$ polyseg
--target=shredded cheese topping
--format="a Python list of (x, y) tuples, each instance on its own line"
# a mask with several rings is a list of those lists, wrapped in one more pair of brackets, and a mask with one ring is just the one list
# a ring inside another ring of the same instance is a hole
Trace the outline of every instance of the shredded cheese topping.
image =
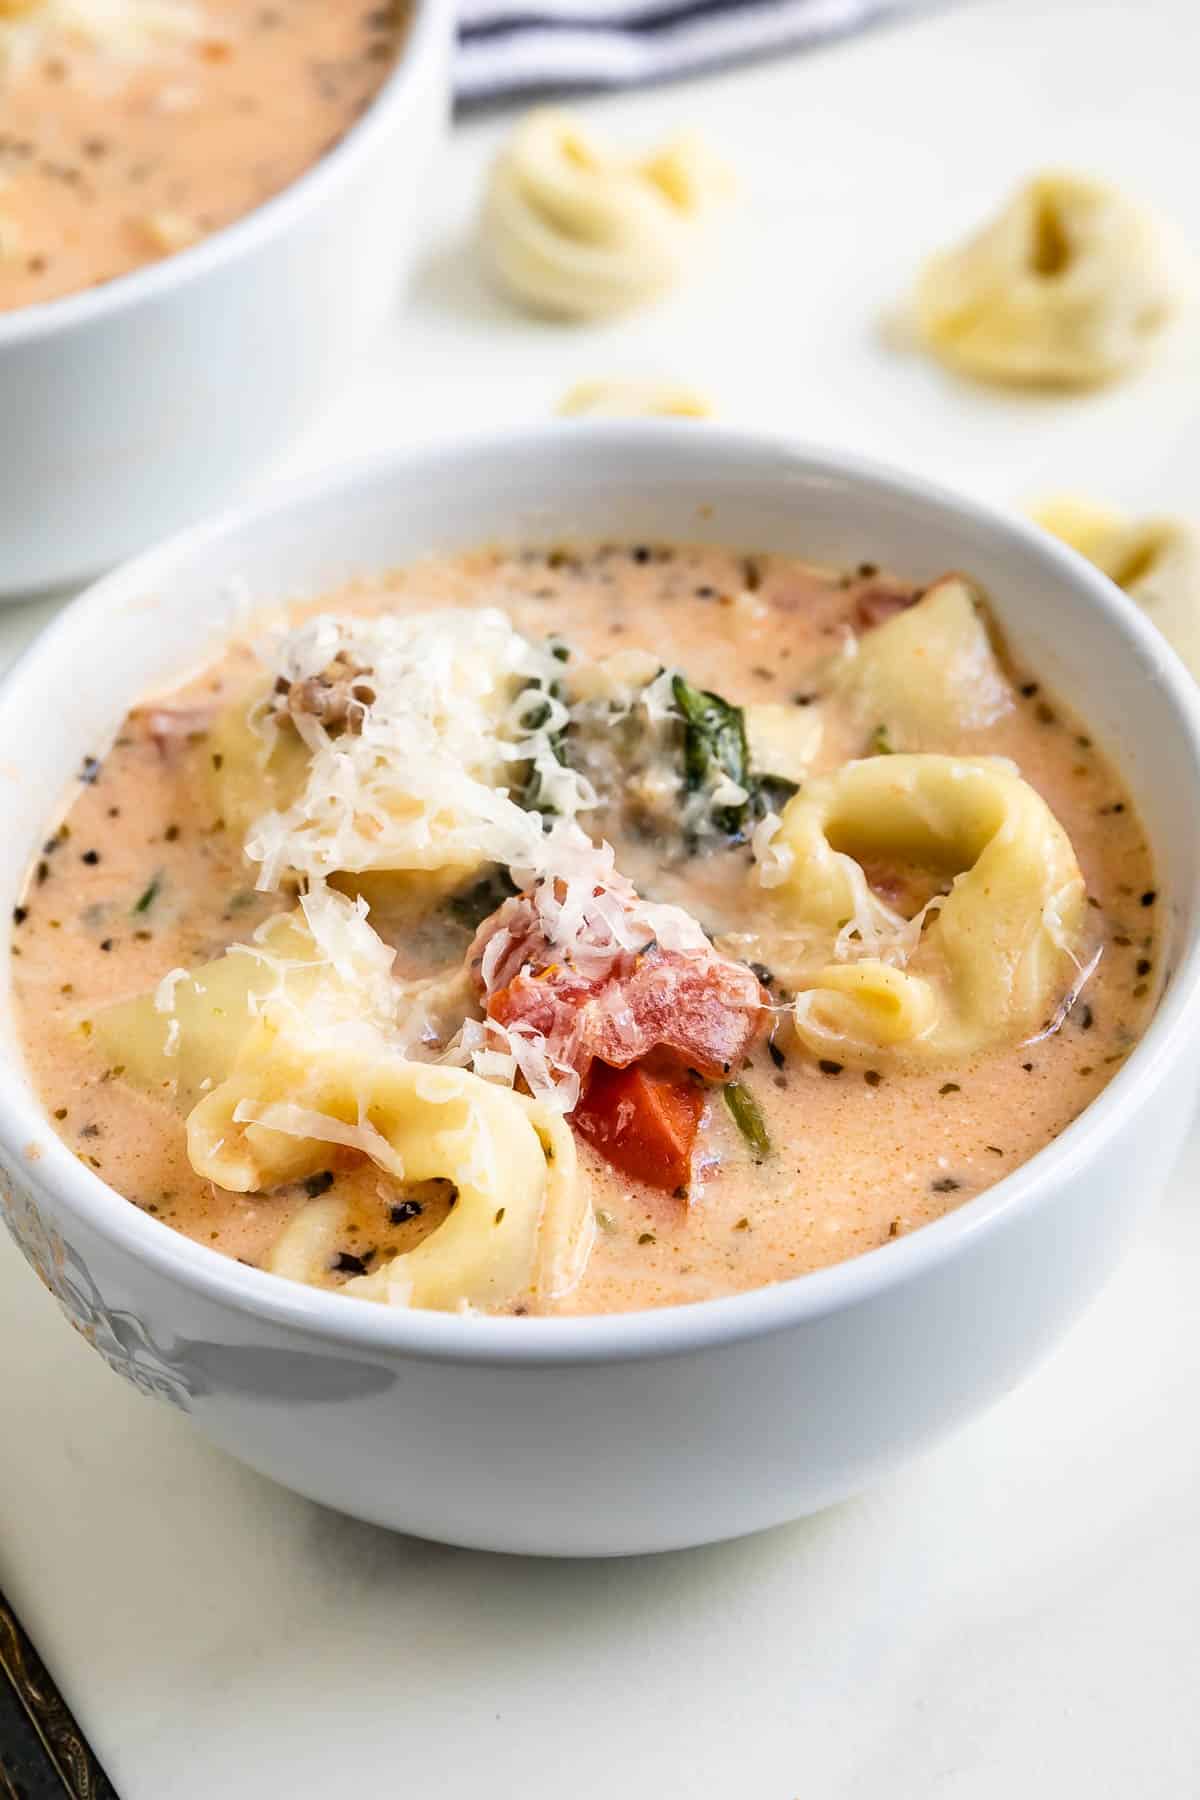
[[(293, 708), (289, 716), (310, 754), (303, 793), (289, 806), (260, 816), (247, 835), (246, 854), (261, 865), (259, 888), (273, 890), (290, 867), (316, 882), (333, 873), (529, 863), (542, 835), (541, 816), (517, 804), (507, 784), (532, 770), (543, 809), (568, 818), (595, 802), (589, 783), (557, 759), (554, 741), (568, 721), (568, 711), (551, 690), (561, 667), (550, 652), (519, 635), (499, 610), (487, 610), (366, 619), (320, 616), (277, 639), (267, 652), (268, 667), (288, 689), (318, 678), (338, 660), (364, 671), (366, 700), (356, 700), (353, 728), (335, 735), (317, 715)], [(281, 726), (278, 709), (266, 702), (253, 720), (268, 758)]]

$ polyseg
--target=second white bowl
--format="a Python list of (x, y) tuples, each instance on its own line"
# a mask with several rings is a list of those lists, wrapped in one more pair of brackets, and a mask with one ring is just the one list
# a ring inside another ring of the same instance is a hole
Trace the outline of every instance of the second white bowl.
[(428, 165), (447, 114), (452, 10), (448, 0), (415, 0), (411, 24), (395, 70), (367, 113), (337, 148), (277, 197), (195, 247), (89, 292), (0, 316), (0, 601), (80, 580), (211, 509), (278, 456), (311, 418), (396, 298), (401, 274), (409, 262)]

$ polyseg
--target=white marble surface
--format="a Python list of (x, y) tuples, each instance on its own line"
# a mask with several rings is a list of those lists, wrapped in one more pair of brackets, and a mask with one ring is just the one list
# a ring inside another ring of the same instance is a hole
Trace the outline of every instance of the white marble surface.
[[(825, 1516), (739, 1544), (636, 1563), (547, 1565), (440, 1550), (337, 1519), (244, 1472), (194, 1439), (183, 1420), (134, 1396), (72, 1335), (5, 1239), (0, 1252), (0, 1576), (127, 1800), (412, 1795), (654, 1800), (1006, 1800), (1020, 1794), (1185, 1800), (1197, 1791), (1200, 1576), (1200, 1236), (1198, 1135), (1166, 1205), (1109, 1290), (1054, 1358), (991, 1414), (888, 1485)], [(297, 469), (419, 433), (542, 417), (575, 380), (605, 373), (671, 375), (710, 387), (727, 417), (878, 452), (1004, 502), (1067, 486), (1132, 504), (1198, 509), (1200, 325), (1193, 316), (1145, 378), (1100, 397), (1050, 403), (978, 393), (884, 347), (876, 319), (923, 248), (967, 222), (1025, 169), (1050, 160), (1111, 172), (1160, 202), (1200, 245), (1198, 11), (1191, 0), (981, 0), (817, 54), (592, 109), (634, 134), (694, 119), (729, 149), (746, 191), (714, 277), (652, 314), (594, 331), (553, 330), (516, 319), (487, 294), (464, 251), (472, 203), (498, 120), (459, 131), (432, 196), (428, 257), (404, 311), (336, 409), (292, 459)], [(54, 607), (48, 602), (0, 617), (0, 655), (8, 657)]]

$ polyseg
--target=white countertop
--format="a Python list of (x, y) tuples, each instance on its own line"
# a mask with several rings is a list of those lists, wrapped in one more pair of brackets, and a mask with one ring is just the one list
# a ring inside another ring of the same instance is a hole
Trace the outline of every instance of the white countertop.
[[(1190, 1800), (1200, 1779), (1200, 1403), (1200, 1133), (1168, 1201), (1101, 1300), (1047, 1365), (992, 1413), (881, 1489), (824, 1515), (738, 1544), (636, 1562), (548, 1565), (436, 1548), (337, 1518), (244, 1471), (193, 1437), (183, 1419), (134, 1395), (72, 1334), (5, 1238), (0, 1251), (0, 1579), (126, 1800), (328, 1800), (328, 1796), (521, 1794), (531, 1800), (1009, 1800), (1016, 1794)], [(1187, 0), (978, 0), (807, 56), (588, 107), (635, 137), (694, 120), (731, 154), (745, 187), (715, 274), (655, 312), (597, 330), (549, 329), (514, 317), (481, 286), (465, 242), (482, 169), (503, 120), (459, 129), (433, 195), (427, 257), (402, 317), (292, 467), (459, 426), (541, 419), (575, 380), (608, 373), (674, 376), (710, 389), (724, 417), (869, 451), (1003, 502), (1068, 487), (1136, 506), (1200, 510), (1200, 321), (1189, 319), (1151, 372), (1102, 396), (1050, 402), (976, 392), (884, 347), (875, 323), (923, 251), (976, 217), (1026, 170), (1050, 161), (1109, 173), (1159, 203), (1200, 245), (1200, 10)], [(54, 607), (47, 602), (0, 616), (0, 656), (7, 658)]]

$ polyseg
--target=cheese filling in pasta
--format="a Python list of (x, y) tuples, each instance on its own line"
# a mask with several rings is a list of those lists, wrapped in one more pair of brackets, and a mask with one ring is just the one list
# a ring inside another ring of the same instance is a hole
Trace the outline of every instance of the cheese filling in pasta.
[(165, 1227), (276, 1275), (372, 1304), (513, 1315), (617, 1310), (697, 1300), (779, 1280), (891, 1242), (987, 1187), (1048, 1143), (1087, 1105), (1134, 1047), (1159, 991), (1161, 902), (1138, 814), (1100, 747), (1002, 634), (970, 573), (949, 572), (925, 589), (868, 563), (837, 571), (787, 557), (683, 546), (603, 544), (489, 552), (421, 563), (290, 608), (269, 627), (243, 629), (203, 674), (138, 706), (91, 759), (34, 861), (14, 926), (14, 964), (27, 1058), (56, 1128), (90, 1168)]

